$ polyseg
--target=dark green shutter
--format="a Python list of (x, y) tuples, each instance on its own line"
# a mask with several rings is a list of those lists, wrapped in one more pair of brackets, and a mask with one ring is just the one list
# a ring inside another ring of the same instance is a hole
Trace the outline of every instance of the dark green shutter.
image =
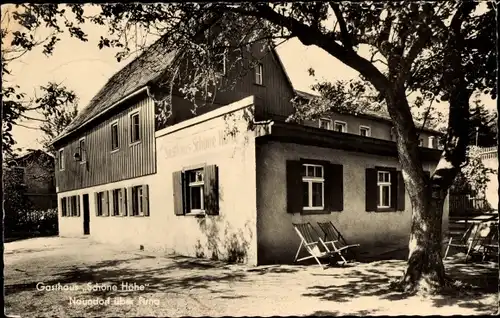
[(103, 205), (103, 215), (105, 216), (109, 216), (109, 191), (105, 191), (103, 192), (102, 192), (104, 200), (105, 201)]
[(404, 211), (405, 209), (405, 185), (402, 172), (400, 170), (398, 173), (398, 193), (397, 210), (400, 211)]
[(98, 192), (95, 192), (94, 196), (95, 206), (95, 215), (98, 216), (99, 216), (99, 201), (98, 203), (99, 199)]
[(77, 204), (77, 217), (80, 217), (80, 195), (78, 195), (76, 196)]
[(343, 166), (335, 164), (326, 164), (325, 167), (325, 206), (328, 211), (343, 211), (344, 203), (343, 196), (344, 198), (343, 189)]
[(218, 167), (215, 165), (209, 165), (204, 168), (204, 201), (205, 213), (208, 215), (219, 215), (219, 195), (218, 190), (219, 192), (218, 179)]
[(108, 191), (109, 193), (110, 200), (109, 202), (110, 216), (114, 216), (115, 214), (115, 205), (114, 194), (114, 190), (110, 190)]
[(132, 187), (128, 187), (127, 190), (127, 206), (128, 216), (133, 216), (134, 214), (133, 207), (133, 203), (134, 201)]
[(295, 213), (303, 211), (303, 195), (302, 173), (302, 165), (299, 161), (286, 160), (286, 168), (287, 206), (287, 213)]
[(144, 216), (149, 216), (149, 196), (148, 185), (143, 185), (142, 188), (142, 195), (143, 193), (142, 202), (142, 207), (144, 214)]
[(184, 173), (181, 171), (176, 171), (172, 173), (173, 185), (173, 191), (174, 211), (175, 215), (184, 215), (185, 213), (185, 208), (183, 200), (184, 194), (183, 196)]
[(378, 192), (377, 185), (377, 170), (372, 168), (367, 168), (365, 174), (365, 211), (377, 211), (377, 196)]

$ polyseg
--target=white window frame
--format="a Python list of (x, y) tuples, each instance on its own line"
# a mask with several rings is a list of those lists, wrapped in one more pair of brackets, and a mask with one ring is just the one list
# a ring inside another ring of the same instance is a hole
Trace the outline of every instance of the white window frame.
[[(78, 142), (78, 146), (80, 153), (80, 164), (82, 164), (86, 163), (87, 159), (86, 148), (86, 139), (85, 137), (81, 137)], [(83, 140), (84, 146), (82, 150), (81, 143)]]
[(361, 132), (362, 130), (366, 130), (366, 132), (367, 132), (365, 137), (371, 137), (371, 127), (369, 126), (364, 125), (360, 125), (359, 128), (359, 133), (362, 137), (363, 136)]
[[(308, 200), (307, 205), (303, 205), (303, 210), (311, 211), (312, 210), (323, 210), (325, 206), (325, 198), (324, 194), (325, 190), (324, 167), (323, 165), (313, 164), (303, 164), (302, 166), (306, 173), (302, 178), (302, 182), (306, 182), (308, 185)], [(313, 199), (312, 196), (312, 187), (313, 183), (320, 183), (322, 186), (322, 191), (321, 206), (312, 206)], [(315, 167), (313, 168), (320, 167), (321, 169), (321, 173), (322, 177), (311, 176), (307, 176), (308, 167)]]
[[(204, 186), (205, 178), (203, 169), (196, 169), (192, 170), (186, 171), (188, 180), (188, 187), (187, 191), (189, 191), (189, 199), (188, 208), (186, 212), (186, 214), (204, 214), (205, 212), (204, 199)], [(200, 209), (193, 209), (191, 208), (192, 204), (191, 189), (193, 187), (200, 187)], [(194, 173), (196, 174), (199, 170), (201, 175), (202, 180), (200, 181), (190, 181), (191, 174)]]
[[(129, 125), (130, 133), (129, 137), (130, 142), (130, 146), (135, 145), (141, 142), (141, 128), (140, 115), (139, 111), (134, 111), (129, 113)], [(133, 128), (134, 126), (132, 118), (135, 116), (137, 116), (139, 119), (139, 126), (138, 124), (139, 129), (138, 140), (133, 141), (132, 136), (135, 135), (133, 132)]]
[[(119, 150), (120, 149), (119, 134), (118, 127), (119, 129), (118, 121), (113, 121), (110, 126), (111, 134), (111, 152), (114, 152)], [(113, 127), (116, 126), (117, 133), (116, 136), (117, 147), (115, 148), (113, 148)]]
[[(392, 185), (391, 175), (390, 171), (384, 170), (381, 170), (377, 171), (377, 183), (378, 193), (377, 208), (381, 208), (382, 209), (387, 208), (391, 208), (391, 203), (392, 197), (391, 199)], [(383, 197), (383, 188), (386, 188), (384, 187), (388, 187), (389, 191), (388, 192), (389, 196), (388, 197), (388, 205), (382, 205)], [(388, 176), (388, 181), (380, 181), (380, 174), (383, 174)]]
[(64, 158), (65, 160), (64, 155), (64, 148), (60, 148), (62, 149), (59, 149), (58, 153), (59, 157), (59, 171), (64, 171), (65, 167)]
[[(332, 130), (333, 128), (333, 123), (331, 119), (327, 118), (320, 118), (319, 120), (318, 127), (323, 129)], [(327, 128), (322, 128), (322, 124), (321, 126), (322, 121), (324, 122), (325, 120), (328, 124), (327, 125)]]
[(347, 133), (347, 123), (345, 121), (335, 120), (333, 126), (333, 130), (336, 131), (337, 131), (336, 129), (336, 125), (338, 124), (342, 125), (343, 129), (342, 133)]
[(263, 85), (263, 64), (259, 62), (256, 66), (255, 69), (255, 84), (259, 85)]
[(434, 138), (436, 137), (432, 136), (429, 136), (428, 139), (428, 147), (430, 148), (434, 148), (433, 144), (434, 142)]

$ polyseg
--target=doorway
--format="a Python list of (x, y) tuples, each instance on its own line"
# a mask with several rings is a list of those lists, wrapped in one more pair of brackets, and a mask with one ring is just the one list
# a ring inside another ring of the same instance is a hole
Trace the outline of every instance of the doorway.
[(83, 197), (83, 225), (84, 235), (89, 235), (90, 233), (90, 220), (89, 201), (89, 196), (88, 194), (84, 194)]

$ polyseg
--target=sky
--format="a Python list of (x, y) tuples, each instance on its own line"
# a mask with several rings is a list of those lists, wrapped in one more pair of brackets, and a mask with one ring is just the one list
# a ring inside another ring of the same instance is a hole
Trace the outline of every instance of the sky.
[[(84, 28), (84, 31), (88, 33), (89, 42), (82, 42), (65, 34), (57, 45), (53, 55), (49, 57), (44, 56), (38, 48), (26, 54), (18, 61), (10, 66), (14, 75), (11, 80), (27, 93), (33, 95), (35, 90), (51, 81), (62, 83), (68, 88), (74, 90), (79, 98), (79, 110), (83, 108), (101, 88), (112, 75), (118, 71), (130, 61), (132, 57), (119, 63), (114, 58), (115, 51), (108, 49), (101, 50), (96, 46), (100, 36), (105, 34), (106, 30), (101, 27), (92, 25)], [(357, 72), (348, 67), (322, 50), (314, 46), (304, 46), (296, 38), (278, 46), (277, 51), (292, 82), (295, 89), (311, 92), (310, 86), (316, 81), (309, 75), (308, 70), (311, 66), (315, 71), (316, 80), (324, 80), (351, 79), (357, 77)], [(41, 131), (17, 126), (13, 130), (14, 137), (17, 142), (15, 147), (36, 149), (41, 147), (38, 141), (42, 137)], [(496, 101), (487, 98), (482, 101), (491, 108), (496, 108)], [(37, 127), (39, 122), (33, 121), (22, 121), (22, 126)]]

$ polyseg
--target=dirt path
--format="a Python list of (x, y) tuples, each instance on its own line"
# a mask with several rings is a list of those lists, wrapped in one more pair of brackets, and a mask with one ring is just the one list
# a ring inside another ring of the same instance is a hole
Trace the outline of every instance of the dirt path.
[(459, 297), (436, 297), (425, 299), (416, 296), (407, 298), (387, 290), (389, 279), (401, 275), (405, 263), (401, 261), (384, 261), (365, 264), (355, 264), (345, 268), (329, 268), (323, 271), (317, 266), (270, 266), (257, 268), (182, 257), (167, 257), (157, 254), (135, 251), (123, 251), (117, 246), (106, 246), (87, 239), (53, 238), (39, 238), (5, 244), (6, 307), (8, 313), (26, 316), (230, 316), (257, 315), (261, 316), (280, 315), (448, 315), (456, 314), (465, 315), (494, 314), (497, 310), (498, 264), (490, 263), (467, 265), (448, 261), (446, 266), (449, 273), (477, 286), (477, 292)]

